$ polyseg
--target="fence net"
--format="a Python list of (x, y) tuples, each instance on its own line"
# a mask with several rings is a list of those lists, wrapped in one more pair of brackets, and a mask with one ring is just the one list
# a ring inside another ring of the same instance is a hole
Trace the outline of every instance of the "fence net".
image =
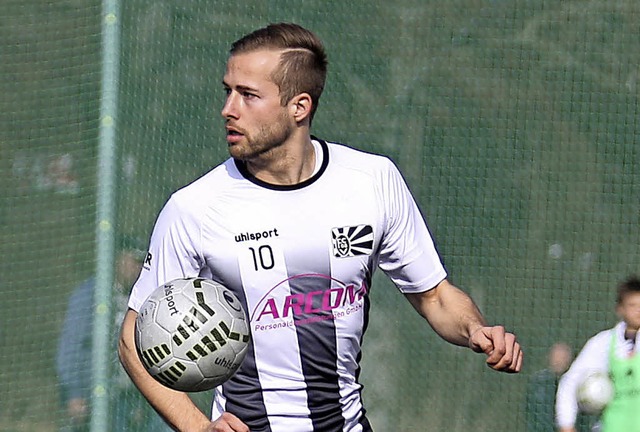
[[(440, 341), (383, 276), (376, 276), (369, 329), (365, 339), (362, 376), (365, 403), (375, 430), (422, 431), (525, 431), (527, 381), (546, 366), (547, 351), (553, 342), (565, 341), (577, 352), (589, 336), (614, 324), (615, 287), (620, 280), (639, 269), (640, 158), (637, 142), (640, 59), (640, 7), (636, 1), (456, 0), (435, 3), (418, 0), (387, 2), (266, 1), (140, 0), (122, 3), (118, 119), (117, 238), (139, 239), (144, 248), (157, 213), (170, 193), (227, 158), (219, 113), (224, 97), (221, 80), (230, 43), (249, 31), (270, 22), (293, 21), (312, 29), (325, 41), (330, 63), (328, 82), (313, 130), (317, 136), (390, 156), (399, 165), (420, 204), (453, 281), (471, 294), (491, 322), (500, 323), (517, 333), (527, 353), (525, 370), (515, 377), (489, 371), (480, 356)], [(92, 312), (79, 312), (85, 303), (76, 287), (89, 285), (96, 266), (96, 187), (101, 73), (101, 5), (97, 0), (11, 1), (0, 2), (0, 255), (0, 400), (0, 431), (58, 431), (69, 422), (69, 400), (86, 398), (91, 389), (86, 377), (64, 378), (70, 369), (90, 370), (91, 333), (70, 332), (91, 327)], [(160, 430), (119, 371), (113, 355), (112, 430)], [(207, 410), (208, 395), (193, 396)], [(114, 307), (114, 330), (123, 308)], [(64, 321), (71, 304), (75, 321)]]

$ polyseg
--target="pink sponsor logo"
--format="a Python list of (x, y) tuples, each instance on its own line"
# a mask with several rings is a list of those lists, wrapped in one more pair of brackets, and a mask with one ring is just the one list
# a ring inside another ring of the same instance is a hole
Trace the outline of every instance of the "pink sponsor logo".
[[(284, 280), (269, 290), (256, 305), (251, 316), (250, 322), (258, 322), (264, 318), (277, 319), (285, 319), (306, 314), (315, 314), (323, 312), (330, 312), (336, 309), (358, 303), (366, 296), (368, 290), (365, 282), (359, 287), (353, 284), (348, 285), (338, 280), (322, 274), (301, 274)], [(280, 288), (286, 288), (286, 283), (298, 278), (318, 278), (331, 280), (331, 288), (296, 294), (289, 294), (285, 296), (275, 296), (273, 292)]]

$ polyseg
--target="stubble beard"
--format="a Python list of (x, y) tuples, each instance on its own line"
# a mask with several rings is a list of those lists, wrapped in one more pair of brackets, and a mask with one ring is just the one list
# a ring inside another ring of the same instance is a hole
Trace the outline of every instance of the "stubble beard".
[(273, 153), (289, 139), (293, 132), (293, 127), (288, 123), (288, 119), (285, 115), (281, 115), (277, 120), (270, 124), (266, 124), (261, 127), (255, 135), (249, 133), (245, 133), (243, 142), (237, 144), (229, 147), (230, 154), (233, 158), (241, 160), (245, 162), (256, 162), (260, 159), (268, 158)]

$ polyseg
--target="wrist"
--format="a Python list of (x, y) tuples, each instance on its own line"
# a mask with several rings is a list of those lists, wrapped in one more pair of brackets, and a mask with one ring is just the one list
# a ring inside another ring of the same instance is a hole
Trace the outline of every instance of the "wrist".
[(484, 327), (483, 325), (479, 325), (471, 327), (468, 333), (469, 334), (468, 339), (468, 347), (472, 349), (474, 349), (474, 345), (472, 344), (473, 336), (477, 333), (481, 331)]

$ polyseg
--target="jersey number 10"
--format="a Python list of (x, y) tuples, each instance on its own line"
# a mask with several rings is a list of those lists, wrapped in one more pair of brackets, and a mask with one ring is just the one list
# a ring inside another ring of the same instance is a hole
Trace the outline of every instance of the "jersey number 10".
[(252, 254), (254, 266), (255, 271), (262, 269), (268, 270), (273, 268), (275, 264), (274, 256), (272, 249), (269, 245), (261, 245), (257, 250), (252, 247), (248, 247)]

